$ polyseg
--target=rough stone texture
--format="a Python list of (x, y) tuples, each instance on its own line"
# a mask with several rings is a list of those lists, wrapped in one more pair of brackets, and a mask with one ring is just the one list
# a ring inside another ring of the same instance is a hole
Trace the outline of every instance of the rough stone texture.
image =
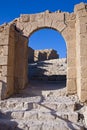
[(33, 49), (30, 47), (28, 47), (28, 63), (33, 63), (34, 61), (34, 49)]
[[(55, 30), (59, 32), (64, 38), (66, 43), (67, 49), (67, 93), (69, 94), (78, 93), (79, 99), (83, 102), (87, 100), (87, 79), (86, 75), (87, 67), (86, 69), (87, 63), (87, 59), (86, 61), (87, 55), (87, 44), (86, 46), (87, 40), (87, 5), (83, 3), (81, 3), (77, 5), (76, 4), (74, 13), (68, 13), (59, 11), (52, 13), (48, 11), (43, 12), (38, 14), (28, 15), (22, 15), (18, 18), (8, 24), (0, 26), (0, 98), (3, 99), (8, 97), (15, 92), (15, 87), (17, 88), (16, 90), (20, 88), (24, 88), (27, 82), (27, 71), (26, 73), (28, 67), (27, 62), (28, 57), (26, 44), (28, 43), (28, 39), (31, 35), (34, 32), (42, 28), (50, 28)], [(24, 64), (22, 66), (21, 62), (22, 63)], [(16, 82), (16, 87), (15, 85)], [(23, 54), (22, 53), (23, 50)]]
[[(82, 108), (77, 107), (77, 103), (79, 106), (81, 105), (78, 99), (77, 95), (70, 96), (66, 96), (66, 89), (64, 88), (62, 88), (66, 86), (65, 85), (60, 83), (61, 84), (53, 84), (49, 83), (48, 85), (44, 82), (39, 82), (33, 81), (25, 90), (21, 90), (20, 93), (15, 96), (14, 97), (7, 100), (0, 101), (0, 130), (5, 130), (9, 129), (14, 130), (85, 130), (87, 127), (85, 126), (84, 119), (83, 120), (81, 116), (78, 116), (82, 113), (80, 112)], [(52, 87), (53, 89), (52, 84), (55, 88), (53, 91)], [(42, 90), (42, 95), (41, 92), (41, 88)], [(31, 87), (31, 92), (30, 90)], [(31, 95), (32, 92), (32, 97)]]
[(77, 52), (76, 50), (77, 54), (76, 52), (77, 56), (77, 86), (80, 86), (77, 88), (77, 92), (79, 97), (82, 102), (86, 101), (87, 99), (87, 74), (86, 76), (87, 68), (87, 57), (86, 59), (87, 55), (87, 11), (86, 7), (87, 5), (83, 4), (85, 3), (81, 3), (78, 5), (76, 5), (75, 10), (76, 15), (77, 13), (76, 18), (76, 28), (77, 26), (76, 35), (76, 44), (77, 48), (76, 46)]
[(34, 61), (38, 62), (36, 61), (42, 61), (46, 60), (55, 59), (59, 58), (59, 55), (58, 55), (56, 50), (52, 49), (47, 49), (43, 50), (35, 50), (34, 53)]
[[(66, 58), (61, 58), (63, 59), (58, 59), (48, 60), (42, 61), (35, 63), (29, 64), (29, 71), (28, 69), (29, 76), (30, 81), (31, 79), (36, 80), (42, 80), (57, 81), (61, 81), (65, 80), (64, 81), (66, 80), (67, 70), (67, 63)], [(54, 69), (55, 68), (57, 69)]]

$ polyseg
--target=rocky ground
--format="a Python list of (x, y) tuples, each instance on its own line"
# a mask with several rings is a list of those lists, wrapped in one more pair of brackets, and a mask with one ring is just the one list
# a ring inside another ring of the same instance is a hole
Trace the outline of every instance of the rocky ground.
[(30, 64), (29, 65), (29, 72), (28, 70), (29, 74), (29, 79), (40, 80), (50, 80), (59, 81), (57, 80), (61, 81), (59, 80), (65, 80), (66, 78), (66, 73), (67, 63), (66, 58), (61, 58), (63, 59), (55, 59), (43, 61)]
[(77, 95), (73, 95), (69, 96), (66, 94), (66, 80), (54, 80), (50, 79), (52, 80), (31, 80), (30, 79), (29, 84), (26, 89), (20, 91), (19, 94), (17, 94), (10, 98), (2, 101), (0, 101), (0, 130), (86, 130), (87, 110), (85, 109), (87, 109), (86, 105), (79, 102)]

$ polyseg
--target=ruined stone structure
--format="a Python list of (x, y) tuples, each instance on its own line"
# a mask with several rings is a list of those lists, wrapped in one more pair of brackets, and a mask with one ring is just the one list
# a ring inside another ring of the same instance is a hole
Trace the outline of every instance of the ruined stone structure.
[(34, 53), (34, 61), (42, 61), (51, 59), (55, 59), (59, 58), (59, 55), (58, 55), (56, 50), (52, 49), (47, 49), (43, 50), (35, 50)]
[(28, 61), (27, 63), (28, 57), (27, 51), (28, 49), (28, 40), (31, 35), (31, 34), (40, 29), (45, 28), (51, 28), (58, 31), (62, 35), (66, 42), (67, 50), (67, 93), (70, 94), (77, 93), (79, 97), (79, 99), (83, 102), (87, 100), (87, 4), (81, 3), (77, 5), (76, 4), (74, 11), (74, 13), (61, 12), (57, 11), (58, 12), (51, 13), (48, 11), (46, 11), (42, 13), (30, 15), (22, 15), (18, 18), (11, 22), (11, 23), (0, 26), (0, 99), (4, 99), (8, 97), (19, 90), (24, 88), (28, 82), (27, 77), (27, 67)]
[(33, 63), (34, 61), (34, 49), (30, 47), (28, 47), (28, 63)]
[(52, 49), (36, 50), (35, 50), (30, 47), (28, 47), (28, 63), (31, 63), (41, 61), (52, 59), (56, 59), (59, 58), (59, 55), (58, 55), (56, 50)]

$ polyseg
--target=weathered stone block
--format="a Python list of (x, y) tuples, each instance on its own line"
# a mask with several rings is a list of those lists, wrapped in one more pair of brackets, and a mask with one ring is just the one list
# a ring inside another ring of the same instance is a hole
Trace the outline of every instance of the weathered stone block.
[(2, 76), (7, 76), (7, 70), (8, 66), (2, 66)]
[(76, 62), (75, 57), (70, 57), (72, 58), (67, 58), (67, 63), (68, 67), (75, 67), (76, 66)]
[[(81, 102), (83, 102), (87, 101), (87, 90), (83, 90), (78, 94), (79, 96), (79, 98)], [(81, 87), (82, 87), (82, 86), (81, 85)]]
[(11, 113), (11, 117), (14, 119), (22, 119), (24, 114), (23, 110), (22, 112), (13, 112)]
[(72, 68), (68, 68), (67, 71), (67, 78), (74, 79), (72, 78), (76, 78), (76, 67), (70, 67)]
[(8, 63), (7, 64), (8, 60), (8, 57), (6, 56), (0, 56), (0, 65), (7, 65)]
[(57, 23), (53, 23), (52, 26), (53, 28), (54, 26), (56, 30), (57, 29), (60, 33), (66, 28), (66, 24), (65, 26), (64, 22), (55, 22)]
[(72, 13), (65, 13), (65, 18), (66, 24), (69, 20), (71, 22), (76, 19), (76, 14)]
[(76, 82), (76, 78), (71, 78), (73, 79), (67, 79), (67, 94), (72, 94), (76, 93), (77, 89)]
[(21, 15), (20, 20), (22, 22), (29, 22), (30, 20), (30, 15), (24, 14), (25, 15)]
[(6, 56), (8, 55), (8, 46), (3, 46), (3, 55)]
[(80, 10), (85, 9), (85, 5), (82, 1), (80, 4), (75, 5), (74, 11), (75, 13)]
[(35, 18), (36, 16), (37, 15), (33, 14), (31, 15), (30, 16), (30, 22), (35, 22)]

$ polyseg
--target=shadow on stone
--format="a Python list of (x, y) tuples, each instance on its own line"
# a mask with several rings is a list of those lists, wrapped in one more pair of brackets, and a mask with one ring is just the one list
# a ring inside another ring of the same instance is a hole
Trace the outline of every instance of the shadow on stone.
[(18, 123), (14, 121), (10, 120), (13, 118), (9, 115), (11, 115), (11, 112), (7, 112), (6, 114), (0, 111), (0, 130), (23, 130), (18, 127)]

